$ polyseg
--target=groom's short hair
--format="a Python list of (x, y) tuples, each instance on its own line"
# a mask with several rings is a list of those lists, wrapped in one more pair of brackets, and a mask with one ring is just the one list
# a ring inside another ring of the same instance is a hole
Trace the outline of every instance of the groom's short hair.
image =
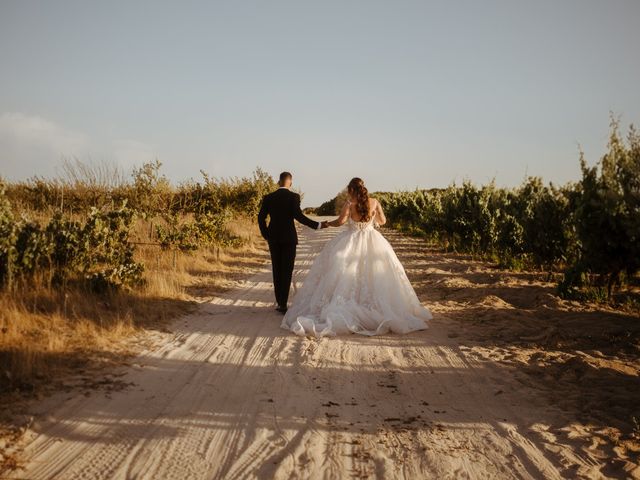
[(285, 171), (281, 173), (279, 177), (279, 181), (282, 185), (286, 179), (292, 179), (292, 174), (289, 172)]

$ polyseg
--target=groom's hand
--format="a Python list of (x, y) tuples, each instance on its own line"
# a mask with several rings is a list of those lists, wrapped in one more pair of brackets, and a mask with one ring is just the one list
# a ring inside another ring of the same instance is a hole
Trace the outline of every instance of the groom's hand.
[(321, 227), (322, 229), (327, 228), (328, 228), (329, 224), (328, 226), (328, 221), (322, 221), (321, 223)]

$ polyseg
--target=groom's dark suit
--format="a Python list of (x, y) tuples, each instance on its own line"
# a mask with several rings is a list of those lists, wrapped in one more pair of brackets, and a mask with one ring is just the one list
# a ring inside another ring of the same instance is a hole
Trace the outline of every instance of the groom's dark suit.
[[(300, 195), (283, 187), (264, 196), (258, 218), (259, 227), (262, 235), (268, 242), (271, 256), (273, 271), (273, 280), (276, 300), (279, 307), (286, 308), (289, 294), (295, 260), (298, 238), (294, 223), (294, 219), (314, 230), (320, 226), (319, 222), (314, 221), (304, 215), (300, 207)], [(270, 221), (267, 226), (266, 219), (268, 214)]]

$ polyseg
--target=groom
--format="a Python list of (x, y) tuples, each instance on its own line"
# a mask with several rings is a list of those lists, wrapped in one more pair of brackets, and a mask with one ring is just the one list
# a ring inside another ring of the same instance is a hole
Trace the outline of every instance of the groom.
[[(258, 221), (261, 233), (268, 243), (272, 261), (273, 279), (276, 300), (278, 306), (276, 310), (281, 313), (286, 313), (288, 299), (295, 259), (298, 240), (294, 223), (294, 219), (312, 229), (326, 228), (328, 224), (314, 221), (304, 215), (300, 207), (301, 200), (300, 195), (289, 190), (292, 184), (292, 174), (288, 172), (282, 172), (279, 177), (278, 190), (264, 196), (258, 216)], [(266, 219), (268, 214), (270, 221), (267, 226)]]

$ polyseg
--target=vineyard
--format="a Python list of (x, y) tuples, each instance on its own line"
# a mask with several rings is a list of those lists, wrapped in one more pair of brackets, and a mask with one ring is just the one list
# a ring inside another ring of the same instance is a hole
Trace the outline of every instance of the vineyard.
[(202, 283), (205, 276), (210, 286), (236, 274), (233, 265), (245, 257), (264, 255), (254, 223), (262, 196), (275, 188), (275, 181), (259, 168), (248, 178), (216, 179), (202, 172), (202, 179), (174, 186), (161, 174), (161, 164), (156, 161), (134, 170), (129, 180), (114, 167), (65, 162), (63, 177), (56, 179), (33, 178), (23, 182), (0, 182), (0, 362), (0, 392), (32, 389), (37, 379), (46, 379), (56, 367), (93, 354), (104, 356), (109, 340), (128, 336), (151, 319), (169, 318), (188, 307), (193, 296), (185, 293), (185, 285)]
[[(625, 140), (621, 135), (617, 121), (612, 121), (607, 152), (595, 166), (589, 166), (581, 153), (580, 160), (582, 178), (577, 182), (561, 186), (545, 185), (540, 178), (529, 178), (516, 189), (499, 188), (492, 184), (478, 187), (469, 182), (440, 189), (375, 193), (385, 210), (389, 225), (402, 231), (426, 237), (447, 250), (467, 253), (493, 261), (504, 267), (519, 269), (530, 268), (559, 273), (558, 290), (563, 297), (609, 301), (617, 289), (632, 282), (640, 266), (640, 135), (631, 127)], [(332, 214), (343, 204), (339, 195), (316, 209), (317, 214)]]
[[(239, 274), (237, 265), (256, 265), (267, 258), (254, 221), (263, 195), (277, 187), (273, 179), (260, 168), (247, 178), (217, 179), (202, 172), (202, 179), (173, 186), (162, 173), (159, 161), (137, 167), (129, 178), (110, 166), (92, 165), (67, 161), (62, 177), (55, 179), (34, 178), (21, 182), (0, 181), (0, 393), (32, 391), (37, 383), (47, 382), (58, 368), (83, 362), (93, 356), (110, 359), (123, 337), (130, 337), (142, 326), (155, 325), (191, 307), (195, 298)], [(540, 178), (529, 178), (518, 188), (500, 188), (493, 184), (478, 187), (469, 182), (440, 189), (374, 194), (382, 203), (391, 227), (426, 238), (439, 248), (483, 258), (509, 269), (536, 269), (557, 280), (559, 294), (566, 298), (630, 304), (634, 311), (638, 306), (638, 270), (640, 266), (640, 137), (632, 127), (624, 138), (613, 121), (606, 154), (592, 167), (580, 156), (582, 179), (563, 186), (543, 183)], [(318, 215), (332, 215), (344, 201), (345, 191), (315, 210)]]

